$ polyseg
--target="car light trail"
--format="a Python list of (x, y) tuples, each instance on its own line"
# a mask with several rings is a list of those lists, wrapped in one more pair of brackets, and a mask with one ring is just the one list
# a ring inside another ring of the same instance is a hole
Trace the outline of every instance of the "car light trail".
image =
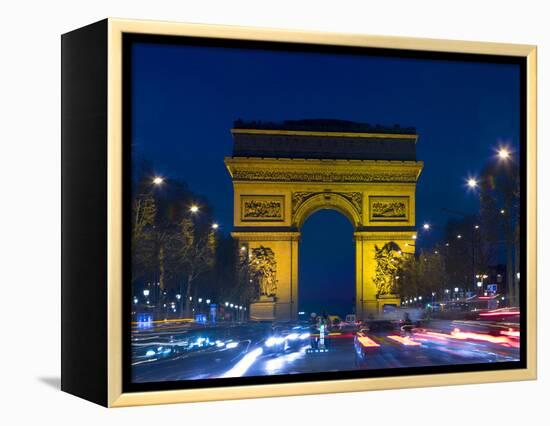
[(514, 330), (510, 328), (509, 330), (505, 330), (500, 332), (501, 335), (518, 338), (520, 337), (520, 332), (516, 330)]
[(265, 344), (267, 347), (271, 347), (277, 344), (281, 344), (286, 340), (282, 337), (271, 337), (266, 340)]
[(402, 345), (409, 346), (421, 346), (421, 343), (417, 342), (413, 340), (409, 337), (404, 337), (396, 335), (390, 335), (386, 337), (388, 338), (402, 344)]
[(480, 316), (485, 317), (492, 317), (511, 316), (517, 316), (521, 313), (518, 311), (489, 311), (491, 312), (486, 312), (480, 313)]
[(263, 352), (263, 349), (260, 347), (247, 354), (232, 368), (220, 377), (239, 377), (243, 376), (250, 367)]
[(469, 340), (467, 339), (473, 340), (484, 341), (492, 343), (501, 344), (516, 345), (516, 342), (511, 341), (508, 337), (504, 336), (494, 336), (486, 334), (477, 333), (471, 332), (464, 332), (459, 330), (461, 329), (455, 328), (451, 334), (451, 337), (456, 339), (463, 340)]
[(380, 345), (368, 337), (363, 335), (364, 336), (358, 336), (357, 338), (363, 347), (379, 347)]
[(504, 335), (499, 336), (495, 336), (487, 334), (471, 332), (464, 332), (457, 328), (456, 328), (449, 334), (433, 332), (419, 333), (414, 335), (416, 336), (441, 340), (453, 339), (458, 340), (467, 340), (482, 341), (507, 346), (518, 347), (518, 343), (512, 339)]
[(279, 370), (283, 370), (283, 368), (290, 364), (297, 359), (303, 357), (307, 351), (307, 347), (302, 347), (299, 352), (294, 352), (289, 354), (272, 359), (266, 362), (265, 371), (269, 374), (274, 374)]

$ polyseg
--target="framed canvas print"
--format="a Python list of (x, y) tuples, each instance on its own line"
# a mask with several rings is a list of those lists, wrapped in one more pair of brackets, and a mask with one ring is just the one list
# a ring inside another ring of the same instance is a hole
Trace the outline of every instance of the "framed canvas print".
[(535, 46), (336, 34), (109, 19), (62, 35), (62, 390), (107, 406), (116, 406), (535, 379), (536, 373), (536, 51)]

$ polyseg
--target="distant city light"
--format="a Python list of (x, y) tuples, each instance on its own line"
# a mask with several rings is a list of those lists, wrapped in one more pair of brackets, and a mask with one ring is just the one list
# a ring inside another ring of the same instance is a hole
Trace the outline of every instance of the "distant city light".
[(217, 223), (213, 223), (212, 225), (212, 229), (216, 230), (217, 229), (219, 228), (219, 224)]
[(159, 176), (155, 176), (153, 180), (153, 184), (157, 185), (161, 185), (164, 181), (164, 178), (163, 178)]
[(246, 249), (246, 246), (241, 246), (240, 250), (243, 251), (247, 250)]
[(430, 225), (429, 223), (425, 223), (424, 222), (423, 227), (425, 230), (429, 230), (430, 229)]
[(460, 235), (459, 233), (457, 236), (458, 239), (461, 239), (462, 237), (461, 233)]
[(193, 213), (197, 213), (199, 211), (199, 207), (196, 205), (192, 205), (190, 208), (190, 212)]
[(504, 214), (505, 212), (504, 208), (503, 210), (502, 208), (500, 211), (501, 214)]
[(474, 227), (475, 229), (479, 229), (479, 225), (475, 225)]
[(455, 287), (454, 290), (454, 292), (457, 292), (455, 293), (459, 292), (459, 288), (457, 287)]
[(207, 299), (206, 302), (208, 304), (210, 304), (211, 300), (209, 299)]
[(412, 239), (415, 240), (417, 239), (417, 236), (416, 235), (412, 235)]
[(145, 297), (149, 296), (150, 292), (150, 290), (146, 289), (143, 290), (143, 294)]

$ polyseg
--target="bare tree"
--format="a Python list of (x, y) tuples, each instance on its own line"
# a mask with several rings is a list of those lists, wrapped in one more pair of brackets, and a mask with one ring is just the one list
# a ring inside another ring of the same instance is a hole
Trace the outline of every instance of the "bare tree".
[[(177, 261), (183, 270), (186, 276), (185, 285), (185, 298), (184, 302), (185, 308), (183, 313), (187, 316), (191, 314), (190, 301), (192, 294), (193, 285), (198, 278), (212, 268), (214, 264), (216, 245), (216, 235), (215, 230), (211, 229), (205, 232), (198, 229), (192, 219), (188, 217), (181, 220), (179, 232), (170, 243), (178, 246), (174, 251)], [(182, 291), (183, 282), (180, 285), (180, 295)]]
[(519, 281), (517, 274), (520, 268), (519, 238), (520, 234), (519, 230), (520, 224), (519, 216), (520, 206), (520, 177), (518, 164), (510, 159), (505, 162), (490, 163), (484, 168), (480, 195), (482, 220), (487, 227), (488, 239), (496, 247), (503, 242), (505, 247), (507, 292), (511, 303), (519, 303)]

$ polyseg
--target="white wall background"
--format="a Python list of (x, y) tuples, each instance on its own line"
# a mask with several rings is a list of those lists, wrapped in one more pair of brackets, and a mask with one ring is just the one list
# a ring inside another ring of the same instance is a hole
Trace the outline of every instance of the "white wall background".
[(0, 251), (0, 370), (0, 422), (4, 424), (52, 424), (105, 425), (127, 423), (154, 425), (177, 424), (285, 424), (292, 425), (321, 423), (325, 425), (370, 424), (451, 425), (466, 424), (516, 425), (531, 421), (538, 426), (548, 421), (549, 372), (548, 347), (549, 291), (545, 286), (547, 253), (539, 243), (539, 381), (532, 382), (466, 386), (180, 405), (107, 410), (58, 391), (60, 341), (60, 34), (108, 16), (133, 18), (393, 35), (539, 44), (539, 230), (540, 240), (548, 236), (549, 192), (544, 190), (550, 174), (545, 164), (550, 158), (546, 141), (550, 96), (546, 78), (550, 71), (547, 51), (550, 47), (549, 15), (545, 1), (460, 1), (452, 2), (419, 0), (363, 1), (238, 0), (156, 1), (127, 0), (49, 1), (4, 0), (0, 5)]

